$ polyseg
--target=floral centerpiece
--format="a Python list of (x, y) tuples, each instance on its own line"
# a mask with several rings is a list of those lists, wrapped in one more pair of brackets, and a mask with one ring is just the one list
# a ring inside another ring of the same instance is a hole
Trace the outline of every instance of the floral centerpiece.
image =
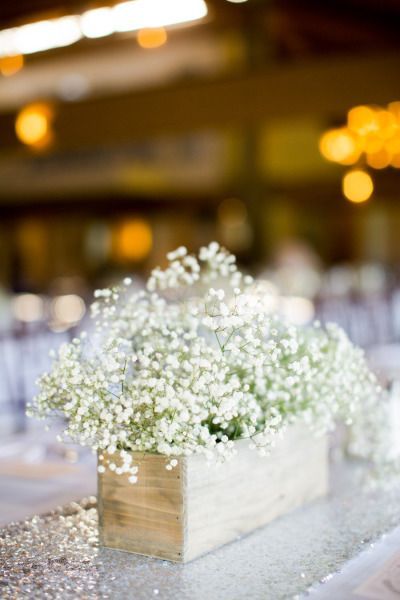
[(235, 454), (235, 440), (246, 438), (255, 451), (265, 455), (277, 434), (295, 422), (301, 421), (320, 434), (332, 429), (339, 418), (349, 424), (365, 400), (376, 395), (377, 381), (367, 366), (361, 350), (353, 346), (343, 331), (333, 324), (323, 329), (318, 322), (308, 327), (295, 326), (268, 312), (262, 292), (252, 278), (241, 273), (235, 263), (235, 257), (214, 242), (200, 250), (198, 257), (190, 255), (183, 246), (168, 254), (168, 267), (152, 271), (145, 290), (133, 293), (130, 289), (131, 281), (127, 278), (119, 288), (96, 290), (92, 313), (96, 328), (91, 336), (85, 334), (60, 348), (51, 371), (39, 380), (40, 392), (30, 408), (30, 414), (44, 418), (52, 414), (65, 417), (67, 424), (63, 437), (92, 448), (99, 456), (99, 473), (109, 469), (117, 474), (127, 474), (132, 484), (140, 477), (132, 452), (153, 453), (165, 456), (166, 469), (171, 470), (177, 465), (179, 457), (200, 454), (223, 461)]

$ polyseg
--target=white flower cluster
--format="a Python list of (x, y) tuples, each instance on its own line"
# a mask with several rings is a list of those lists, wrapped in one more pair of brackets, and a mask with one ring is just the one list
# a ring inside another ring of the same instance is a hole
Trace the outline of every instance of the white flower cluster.
[(295, 420), (302, 419), (317, 431), (323, 432), (333, 427), (337, 417), (350, 422), (355, 411), (365, 399), (376, 391), (377, 383), (365, 364), (362, 352), (350, 343), (343, 331), (333, 325), (324, 330), (318, 324), (306, 329), (287, 324), (280, 318), (266, 313), (265, 304), (251, 278), (242, 274), (236, 267), (235, 258), (214, 242), (199, 251), (199, 257), (192, 256), (182, 247), (168, 255), (169, 265), (165, 270), (155, 269), (150, 277), (145, 291), (130, 294), (128, 278), (120, 288), (97, 290), (91, 311), (96, 323), (96, 333), (89, 337), (83, 336), (61, 347), (50, 373), (43, 375), (39, 381), (40, 391), (30, 410), (31, 414), (44, 418), (53, 412), (68, 419), (64, 435), (99, 452), (101, 473), (106, 467), (119, 474), (127, 473), (132, 483), (137, 480), (138, 464), (131, 458), (147, 451), (165, 455), (167, 470), (177, 465), (177, 457), (202, 452), (209, 460), (215, 455), (223, 460), (235, 452), (234, 439), (245, 438), (262, 453), (273, 436)]

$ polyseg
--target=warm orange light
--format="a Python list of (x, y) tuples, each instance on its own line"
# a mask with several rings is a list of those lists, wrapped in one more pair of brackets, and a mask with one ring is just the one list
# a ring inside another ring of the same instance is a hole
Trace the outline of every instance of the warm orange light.
[(395, 101), (388, 104), (388, 109), (393, 115), (399, 124), (400, 124), (400, 103), (399, 101)]
[(375, 153), (380, 151), (384, 146), (384, 140), (375, 133), (371, 133), (364, 136), (363, 141), (363, 149), (365, 153)]
[(400, 152), (400, 133), (398, 132), (392, 137), (385, 141), (385, 142), (384, 146), (388, 153), (393, 154), (399, 154)]
[(321, 154), (328, 160), (345, 164), (354, 164), (358, 159), (361, 152), (354, 135), (346, 128), (330, 129), (322, 135), (320, 139), (319, 146)]
[[(386, 108), (375, 106), (356, 106), (348, 111), (347, 127), (332, 129), (324, 133), (320, 138), (319, 147), (323, 156), (331, 161), (345, 165), (354, 165), (363, 156), (367, 165), (375, 169), (384, 169), (390, 166), (400, 169), (400, 101), (388, 103)], [(357, 203), (366, 201), (372, 194), (374, 186), (371, 176), (366, 172), (360, 169), (354, 169), (344, 175), (342, 182), (344, 196), (351, 201)]]
[(378, 152), (369, 154), (367, 156), (367, 164), (371, 167), (375, 169), (384, 169), (390, 165), (391, 158), (391, 154), (385, 149), (383, 149)]
[(392, 166), (395, 168), (400, 168), (400, 152), (398, 153), (393, 155), (390, 162), (391, 166)]
[(139, 30), (137, 35), (137, 39), (138, 43), (142, 48), (149, 49), (156, 48), (161, 46), (165, 44), (167, 40), (167, 33), (164, 27), (157, 28), (148, 28)]
[(119, 257), (124, 260), (140, 261), (147, 257), (152, 248), (153, 240), (152, 231), (149, 223), (143, 219), (133, 219), (124, 222), (120, 227), (117, 238), (117, 252)]
[(13, 56), (7, 56), (0, 58), (0, 73), (5, 77), (13, 75), (22, 69), (24, 64), (24, 59), (22, 55), (17, 55)]
[(377, 132), (379, 128), (379, 125), (376, 112), (373, 108), (366, 106), (358, 106), (348, 111), (348, 126), (350, 130), (359, 135), (363, 136), (372, 133)]
[(15, 129), (17, 136), (24, 144), (38, 147), (42, 147), (48, 143), (52, 137), (52, 133), (50, 128), (52, 116), (52, 109), (46, 104), (38, 104), (40, 103), (27, 106), (20, 111), (17, 116), (15, 125)]
[(373, 191), (373, 180), (367, 172), (360, 170), (352, 170), (345, 174), (342, 181), (342, 187), (344, 196), (350, 201), (354, 203), (361, 203), (366, 201), (371, 195)]
[(399, 127), (396, 118), (392, 112), (388, 110), (379, 110), (375, 112), (378, 125), (378, 130), (377, 134), (385, 140), (393, 136), (397, 131)]

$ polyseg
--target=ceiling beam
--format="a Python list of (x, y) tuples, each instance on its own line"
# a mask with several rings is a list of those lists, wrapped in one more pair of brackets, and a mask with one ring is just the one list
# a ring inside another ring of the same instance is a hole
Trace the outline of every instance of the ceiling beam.
[(380, 57), (360, 56), (295, 64), (277, 65), (253, 74), (247, 73), (230, 78), (207, 81), (187, 81), (178, 85), (105, 98), (97, 98), (78, 103), (65, 104), (60, 107), (55, 126), (59, 149), (72, 149), (84, 146), (101, 146), (157, 136), (209, 129), (258, 127), (262, 123), (274, 118), (285, 118), (303, 115), (344, 116), (350, 107), (362, 103), (372, 103), (383, 104), (400, 98), (400, 55), (394, 54)]

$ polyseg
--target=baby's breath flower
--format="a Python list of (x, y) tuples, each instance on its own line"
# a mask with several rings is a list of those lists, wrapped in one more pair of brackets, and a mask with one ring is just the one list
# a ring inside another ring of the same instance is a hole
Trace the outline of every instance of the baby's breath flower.
[(44, 418), (54, 412), (66, 418), (69, 425), (61, 438), (69, 438), (98, 452), (100, 457), (99, 474), (109, 469), (135, 483), (140, 472), (140, 453), (156, 453), (166, 456), (166, 469), (171, 470), (178, 465), (178, 458), (196, 453), (223, 461), (235, 454), (234, 440), (244, 438), (262, 454), (266, 454), (276, 435), (282, 433), (289, 424), (301, 419), (318, 433), (332, 429), (336, 419), (352, 420), (366, 399), (376, 396), (377, 382), (367, 367), (362, 352), (351, 344), (344, 332), (336, 326), (301, 328), (286, 323), (281, 319), (266, 312), (264, 298), (252, 286), (253, 279), (238, 270), (233, 256), (215, 242), (200, 250), (198, 257), (189, 255), (183, 246), (168, 254), (169, 263), (166, 269), (153, 269), (144, 291), (132, 292), (128, 277), (120, 288), (96, 290), (92, 313), (97, 330), (88, 344), (83, 335), (62, 346), (54, 358), (52, 370), (39, 378), (40, 391), (28, 412)]

